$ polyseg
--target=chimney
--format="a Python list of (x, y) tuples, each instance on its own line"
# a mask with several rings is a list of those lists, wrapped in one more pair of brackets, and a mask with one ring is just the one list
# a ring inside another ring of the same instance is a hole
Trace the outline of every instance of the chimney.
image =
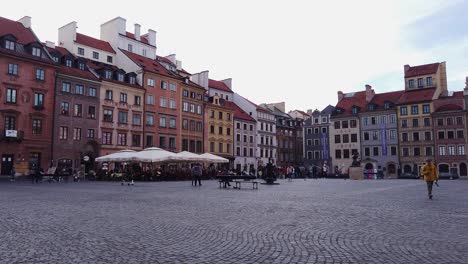
[(16, 22), (20, 22), (25, 28), (31, 28), (31, 17), (29, 16), (25, 16), (23, 17)]
[(222, 80), (223, 83), (229, 87), (229, 89), (233, 90), (232, 89), (232, 78), (227, 78), (229, 79)]
[(465, 89), (468, 89), (468, 75), (466, 78), (465, 85)]
[(339, 91), (337, 92), (338, 96), (338, 102), (342, 100), (344, 97), (344, 93), (341, 91)]
[(46, 47), (53, 48), (55, 48), (55, 43), (51, 41), (46, 41), (45, 43)]
[(373, 87), (367, 84), (365, 85), (366, 91), (365, 89), (366, 95), (366, 102), (370, 102), (375, 94), (374, 90), (371, 88)]
[(409, 70), (410, 66), (411, 65), (406, 64), (405, 66), (404, 64), (404, 73), (405, 73)]
[(135, 23), (134, 26), (134, 35), (136, 40), (140, 41), (141, 37), (140, 33), (141, 27), (141, 25), (137, 23)]
[(165, 57), (165, 58), (169, 59), (175, 66), (176, 64), (176, 54), (171, 54)]
[(209, 71), (203, 71), (203, 72), (192, 74), (190, 78), (194, 83), (196, 83), (201, 86), (208, 90), (209, 78)]
[(182, 70), (182, 62), (178, 60), (176, 60), (176, 66), (177, 70)]
[(312, 115), (313, 114), (313, 110), (311, 109), (307, 109), (307, 113), (308, 115)]
[(151, 29), (149, 29), (148, 32), (147, 37), (148, 35), (148, 41), (150, 45), (155, 46), (156, 46), (156, 31), (155, 31)]

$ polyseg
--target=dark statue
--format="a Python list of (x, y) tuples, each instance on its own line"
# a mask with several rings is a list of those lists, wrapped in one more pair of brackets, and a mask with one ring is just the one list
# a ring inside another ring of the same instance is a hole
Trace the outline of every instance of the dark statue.
[(352, 162), (351, 167), (360, 167), (360, 164), (361, 160), (359, 158), (359, 152), (354, 152), (356, 153), (353, 153), (352, 157), (353, 161)]

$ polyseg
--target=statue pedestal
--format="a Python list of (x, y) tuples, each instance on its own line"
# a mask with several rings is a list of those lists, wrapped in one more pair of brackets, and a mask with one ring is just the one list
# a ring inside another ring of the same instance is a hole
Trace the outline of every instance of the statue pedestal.
[(363, 169), (360, 167), (349, 167), (349, 178), (353, 180), (363, 180)]

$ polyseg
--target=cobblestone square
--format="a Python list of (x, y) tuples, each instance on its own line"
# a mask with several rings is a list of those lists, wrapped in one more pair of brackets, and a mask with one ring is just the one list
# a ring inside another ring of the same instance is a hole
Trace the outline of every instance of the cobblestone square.
[(243, 185), (241, 190), (219, 189), (217, 181), (204, 181), (202, 187), (192, 187), (189, 182), (172, 182), (138, 183), (134, 186), (121, 186), (117, 183), (99, 182), (34, 184), (23, 182), (0, 182), (0, 263), (439, 263), (468, 263), (468, 180), (440, 181), (440, 187), (435, 189), (433, 200), (428, 201), (423, 180), (385, 180), (359, 181), (322, 179), (305, 181), (296, 179), (292, 182), (280, 181), (281, 185), (271, 186), (260, 185), (258, 190), (252, 190), (250, 185)]

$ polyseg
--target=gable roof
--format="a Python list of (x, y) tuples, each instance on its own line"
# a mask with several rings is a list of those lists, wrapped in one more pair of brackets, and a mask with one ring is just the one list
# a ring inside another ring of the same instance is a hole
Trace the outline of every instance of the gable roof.
[(236, 119), (240, 119), (251, 122), (255, 122), (257, 121), (253, 118), (243, 110), (236, 104), (230, 101), (225, 101), (225, 106), (229, 108), (234, 111), (234, 118)]
[(437, 99), (433, 101), (434, 107), (434, 112), (440, 112), (459, 111), (463, 111), (464, 109), (464, 102), (465, 104), (464, 98), (463, 91), (458, 91), (454, 92), (450, 91), (449, 90), (448, 95), (442, 95)]
[(405, 91), (404, 90), (400, 90), (398, 91), (397, 91), (382, 93), (374, 95), (372, 99), (369, 103), (370, 104), (375, 104), (376, 108), (373, 110), (369, 110), (365, 107), (362, 112), (366, 112), (378, 110), (384, 110), (384, 106), (386, 102), (389, 102), (395, 104), (397, 103), (399, 98), (403, 95)]
[(15, 36), (17, 40), (17, 44), (18, 43), (25, 45), (34, 42), (39, 42), (39, 40), (35, 35), (31, 29), (32, 28), (26, 28), (22, 23), (4, 18), (5, 17), (0, 17), (0, 36), (11, 34)]
[(121, 49), (120, 50), (136, 64), (144, 70), (150, 72), (163, 75), (169, 77), (179, 79), (181, 79), (181, 76), (173, 72), (168, 70), (157, 61), (128, 51)]
[(408, 104), (420, 102), (431, 101), (436, 90), (436, 88), (429, 88), (425, 89), (407, 90), (401, 95), (401, 96), (397, 102), (397, 104)]
[(108, 42), (98, 39), (82, 34), (78, 33), (77, 33), (76, 34), (76, 43), (80, 44), (97, 49), (105, 51), (111, 53), (115, 54), (116, 52), (115, 51)]
[(406, 72), (405, 70), (405, 78), (418, 76), (423, 75), (427, 75), (436, 73), (438, 69), (440, 63), (431, 63), (433, 64), (428, 64), (410, 67), (409, 68)]
[(320, 110), (320, 114), (324, 115), (325, 113), (325, 115), (332, 114), (334, 110), (335, 107), (331, 105), (326, 106), (321, 112)]
[(136, 41), (142, 42), (143, 43), (154, 47), (153, 45), (149, 44), (149, 42), (146, 35), (142, 35), (140, 36), (140, 40), (137, 40), (134, 34), (134, 33), (129, 32), (127, 31), (125, 35), (121, 34), (119, 34), (127, 37)]
[(232, 93), (233, 92), (225, 83), (221, 81), (217, 81), (215, 80), (209, 79), (208, 87), (223, 91)]
[(345, 96), (339, 101), (335, 107), (336, 110), (338, 108), (343, 109), (343, 112), (338, 115), (337, 113), (332, 114), (340, 117), (343, 117), (352, 116), (352, 107), (355, 106), (363, 109), (367, 106), (366, 99), (366, 92), (364, 91), (359, 91), (361, 92), (357, 92), (345, 94)]

